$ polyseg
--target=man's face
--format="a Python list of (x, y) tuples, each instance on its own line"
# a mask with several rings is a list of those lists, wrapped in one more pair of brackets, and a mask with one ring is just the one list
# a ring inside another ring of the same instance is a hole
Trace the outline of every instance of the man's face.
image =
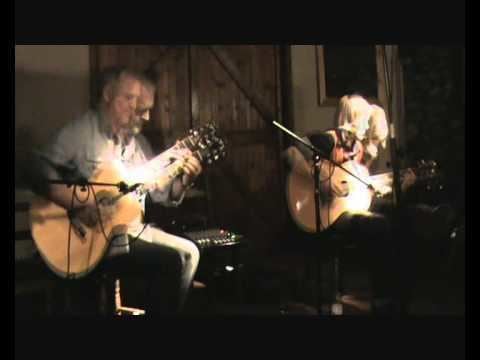
[(136, 113), (137, 116), (144, 121), (150, 121), (150, 112), (153, 107), (154, 103), (154, 90), (146, 86), (141, 86), (141, 92), (138, 103)]
[(141, 83), (136, 79), (128, 75), (126, 76), (121, 76), (115, 89), (112, 89), (112, 93), (111, 97), (107, 103), (107, 111), (111, 119), (118, 127), (123, 128), (127, 127), (134, 120), (138, 103), (141, 93)]
[(142, 85), (141, 90), (140, 96), (138, 100), (135, 117), (135, 122), (133, 125), (133, 129), (135, 133), (139, 133), (142, 129), (143, 123), (150, 120), (150, 112), (153, 107), (154, 103), (154, 91), (152, 88)]

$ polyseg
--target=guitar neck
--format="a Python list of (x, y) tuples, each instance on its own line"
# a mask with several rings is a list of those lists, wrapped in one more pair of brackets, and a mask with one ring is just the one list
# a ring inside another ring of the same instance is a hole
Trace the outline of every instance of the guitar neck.
[(194, 151), (194, 144), (190, 142), (189, 137), (179, 142), (175, 145), (155, 157), (140, 167), (139, 173), (142, 173), (143, 178), (139, 182), (144, 184), (138, 189), (137, 193), (144, 194), (154, 188), (162, 188), (166, 186), (177, 177), (183, 173), (183, 161), (177, 159), (169, 156), (170, 152), (175, 149), (176, 151), (189, 150), (199, 161), (203, 160), (199, 151)]
[(191, 130), (190, 135), (180, 140), (173, 146), (142, 165), (127, 170), (123, 172), (127, 183), (131, 185), (139, 183), (143, 184), (137, 193), (149, 191), (154, 188), (166, 188), (172, 180), (183, 173), (183, 169), (185, 162), (182, 158), (188, 155), (193, 155), (201, 163), (211, 164), (225, 155), (223, 140), (215, 136), (215, 128), (211, 125), (206, 125), (203, 129)]
[[(370, 181), (373, 186), (393, 186), (393, 173), (394, 172), (391, 171), (387, 172), (370, 176)], [(405, 170), (402, 169), (400, 172), (400, 177), (402, 178), (404, 174)]]
[(388, 184), (393, 182), (393, 172), (385, 172), (387, 173), (383, 173), (370, 176), (370, 181), (373, 183), (381, 183)]

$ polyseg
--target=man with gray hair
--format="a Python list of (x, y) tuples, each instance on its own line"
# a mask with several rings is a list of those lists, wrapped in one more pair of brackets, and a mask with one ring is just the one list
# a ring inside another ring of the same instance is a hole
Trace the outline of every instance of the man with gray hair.
[[(35, 189), (43, 190), (41, 194), (69, 211), (75, 211), (76, 216), (86, 223), (97, 222), (97, 204), (93, 196), (89, 196), (84, 203), (77, 203), (76, 209), (70, 209), (73, 192), (73, 188), (62, 185), (48, 183), (47, 179), (88, 180), (99, 169), (106, 164), (116, 163), (125, 170), (124, 175), (131, 175), (142, 165), (152, 158), (153, 154), (146, 138), (140, 134), (143, 122), (149, 120), (149, 113), (154, 103), (155, 85), (142, 74), (126, 68), (111, 68), (103, 73), (99, 103), (97, 108), (89, 111), (79, 118), (65, 125), (49, 145), (37, 153), (38, 166), (36, 175), (43, 179), (43, 185)], [(177, 314), (181, 311), (192, 283), (199, 261), (199, 250), (191, 241), (167, 233), (144, 223), (141, 214), (112, 239), (106, 257), (95, 271), (105, 271), (136, 276), (148, 279), (146, 310), (148, 314)], [(182, 201), (187, 190), (202, 170), (201, 164), (189, 150), (174, 146), (166, 151), (157, 161), (157, 168), (165, 168), (174, 161), (182, 161), (182, 173), (167, 183), (158, 184), (153, 181), (153, 186), (148, 193), (154, 201), (160, 202), (166, 206), (178, 206)], [(144, 211), (145, 194), (139, 200)]]

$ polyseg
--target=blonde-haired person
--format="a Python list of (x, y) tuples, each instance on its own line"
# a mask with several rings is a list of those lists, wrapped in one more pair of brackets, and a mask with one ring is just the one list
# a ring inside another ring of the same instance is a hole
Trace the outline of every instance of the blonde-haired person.
[[(390, 313), (399, 311), (397, 279), (393, 246), (389, 220), (383, 215), (366, 212), (356, 212), (341, 208), (339, 217), (326, 224), (321, 224), (323, 230), (321, 243), (327, 246), (341, 247), (354, 243), (360, 247), (364, 263), (371, 275), (372, 283), (372, 309), (377, 313)], [(313, 132), (304, 137), (306, 141), (322, 151), (324, 156), (341, 164), (355, 160), (363, 148), (362, 142), (365, 138), (370, 127), (369, 121), (374, 109), (361, 95), (344, 95), (340, 100), (335, 114), (336, 128), (321, 132)], [(333, 209), (337, 198), (347, 197), (356, 183), (328, 181), (332, 176), (332, 171), (343, 171), (333, 167), (330, 162), (322, 160), (319, 165), (321, 199), (323, 208)], [(286, 156), (292, 172), (300, 173), (307, 176), (312, 176), (313, 158), (312, 152), (302, 144), (296, 144), (286, 149)], [(327, 234), (334, 234), (342, 235), (334, 240)]]
[[(379, 149), (386, 150), (387, 138), (389, 134), (389, 129), (386, 114), (383, 108), (375, 104), (371, 104), (372, 112), (369, 121), (369, 128), (363, 141), (363, 152), (361, 161), (368, 168), (370, 168), (374, 160), (378, 159)], [(410, 168), (405, 171), (402, 178), (401, 187), (402, 192), (407, 191), (416, 181), (416, 175)]]
[(358, 140), (363, 140), (369, 127), (369, 120), (374, 109), (363, 97), (357, 94), (346, 95), (339, 99), (339, 103), (336, 110), (335, 117), (339, 128), (350, 132), (355, 135)]
[(379, 105), (371, 104), (372, 110), (371, 116), (369, 120), (369, 127), (364, 144), (364, 155), (363, 162), (369, 167), (372, 161), (378, 157), (378, 148), (381, 146), (384, 150), (386, 147), (386, 141), (389, 133), (388, 129), (388, 125), (385, 112)]
[[(361, 151), (362, 147), (361, 141), (365, 139), (366, 134), (369, 127), (369, 122), (373, 109), (367, 101), (360, 95), (355, 94), (353, 95), (346, 95), (341, 98), (336, 109), (335, 116), (337, 127), (326, 131), (315, 130), (305, 135), (303, 139), (308, 143), (312, 144), (322, 151), (324, 156), (331, 156), (332, 160), (341, 163), (352, 159)], [(297, 146), (290, 146), (285, 152), (287, 160), (291, 166), (295, 164), (303, 163), (297, 170), (302, 171), (310, 172), (310, 164), (301, 160), (311, 159), (313, 154), (309, 149), (301, 144)], [(323, 180), (329, 176), (330, 170), (328, 166), (322, 166), (320, 169), (320, 176)], [(335, 192), (341, 193), (346, 191), (339, 189), (334, 189)]]

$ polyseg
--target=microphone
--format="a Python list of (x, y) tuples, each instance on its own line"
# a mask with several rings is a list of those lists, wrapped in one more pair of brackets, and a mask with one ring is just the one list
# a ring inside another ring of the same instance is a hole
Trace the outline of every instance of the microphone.
[(118, 184), (119, 191), (123, 193), (123, 194), (127, 194), (134, 191), (143, 184), (141, 183), (137, 183), (131, 186), (129, 186), (124, 182), (123, 181)]

